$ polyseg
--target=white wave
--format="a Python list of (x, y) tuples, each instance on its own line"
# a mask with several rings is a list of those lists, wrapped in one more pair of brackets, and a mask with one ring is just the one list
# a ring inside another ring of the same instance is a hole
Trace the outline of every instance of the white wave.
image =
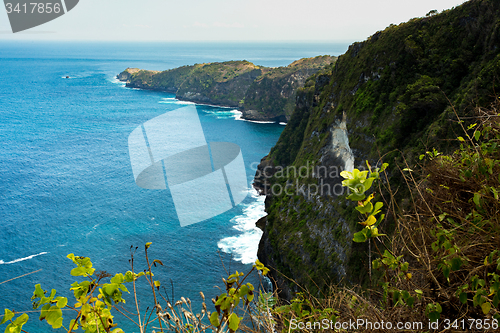
[(251, 120), (243, 119), (239, 119), (242, 120), (254, 123), (263, 124), (273, 124), (276, 122), (272, 121), (259, 121)]
[(120, 85), (124, 87), (126, 86), (126, 82), (122, 81), (121, 81), (115, 76), (113, 77), (108, 79), (111, 83)]
[(235, 109), (231, 110), (222, 110), (218, 109), (220, 110), (203, 110), (204, 113), (214, 117), (218, 119), (238, 119), (238, 117), (241, 117), (241, 112)]
[(240, 261), (244, 264), (254, 263), (256, 261), (259, 242), (263, 232), (254, 224), (258, 221), (257, 220), (266, 215), (264, 208), (264, 204), (265, 196), (259, 196), (255, 189), (252, 192), (252, 196), (256, 200), (243, 209), (242, 215), (236, 216), (230, 221), (236, 224), (232, 227), (240, 232), (240, 234), (236, 236), (224, 238), (218, 242), (218, 246), (223, 252), (233, 254), (235, 260)]
[(158, 102), (162, 104), (168, 104), (185, 105), (190, 105), (197, 104), (192, 102), (187, 101), (183, 101), (179, 100), (174, 97), (170, 97), (172, 98), (162, 98), (162, 100)]
[(234, 114), (234, 119), (237, 120), (245, 120), (243, 119), (242, 118), (243, 112), (242, 112), (238, 110), (234, 110), (230, 111)]
[(207, 106), (216, 108), (231, 109), (232, 107), (221, 106), (219, 105), (206, 104), (202, 103), (195, 103), (195, 104), (203, 106)]
[(279, 122), (280, 125), (282, 125), (286, 126), (288, 124), (285, 122)]
[(22, 258), (19, 258), (12, 261), (6, 262), (5, 262), (2, 260), (0, 260), (0, 265), (5, 264), (12, 264), (23, 261), (31, 259), (37, 256), (44, 255), (44, 254), (48, 254), (48, 252), (42, 252), (40, 253), (26, 257)]
[(254, 123), (267, 124), (271, 123), (271, 124), (276, 122), (272, 121), (260, 121), (250, 120), (242, 118), (242, 114), (243, 114), (241, 111), (233, 110), (237, 112), (237, 115), (235, 112), (235, 120), (245, 121)]

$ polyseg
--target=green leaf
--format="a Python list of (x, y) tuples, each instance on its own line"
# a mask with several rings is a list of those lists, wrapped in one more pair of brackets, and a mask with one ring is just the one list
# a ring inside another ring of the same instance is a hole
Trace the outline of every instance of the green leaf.
[(264, 264), (257, 259), (255, 262), (255, 263), (254, 267), (259, 270), (262, 270), (264, 266)]
[(155, 282), (154, 280), (154, 286), (158, 288), (159, 288), (161, 284), (160, 281), (156, 280)]
[(440, 313), (435, 311), (428, 313), (428, 318), (429, 318), (431, 322), (436, 322), (440, 317)]
[(375, 217), (372, 215), (370, 215), (366, 221), (362, 222), (359, 223), (365, 226), (370, 226), (374, 225), (377, 221)]
[(210, 320), (211, 324), (215, 327), (219, 327), (220, 325), (219, 317), (217, 312), (213, 312), (210, 316)]
[(41, 298), (45, 296), (45, 293), (41, 287), (40, 283), (35, 286), (35, 290), (33, 294), (33, 298)]
[(62, 325), (62, 313), (61, 309), (56, 306), (52, 306), (48, 311), (46, 316), (45, 319), (49, 325), (51, 325), (54, 329), (56, 328), (60, 328)]
[(367, 240), (366, 229), (365, 227), (364, 229), (354, 234), (353, 241), (358, 243), (365, 242)]
[(229, 328), (234, 331), (235, 331), (238, 329), (240, 321), (240, 318), (235, 314), (237, 313), (232, 313), (229, 317)]
[(448, 266), (443, 266), (442, 270), (443, 272), (443, 274), (447, 280), (449, 277), (450, 271), (450, 267)]
[(352, 193), (346, 198), (353, 201), (359, 201), (364, 200), (366, 196), (364, 195), (366, 194), (362, 194)]
[(130, 271), (127, 271), (124, 277), (124, 282), (131, 282), (137, 279), (137, 276), (133, 276), (135, 275)]
[(62, 308), (63, 308), (67, 305), (68, 299), (65, 297), (58, 297), (57, 300), (57, 307)]
[(378, 228), (374, 227), (370, 229), (369, 228), (370, 234), (366, 236), (373, 237), (386, 236), (386, 234), (379, 234), (378, 232)]
[(383, 207), (383, 203), (381, 202), (377, 202), (376, 201), (374, 210), (372, 214), (372, 215), (376, 215), (381, 209)]
[(452, 271), (456, 271), (460, 269), (462, 265), (462, 261), (461, 258), (457, 257), (451, 259), (451, 269)]
[(75, 264), (77, 263), (75, 259), (75, 255), (72, 253), (71, 253), (67, 255), (67, 259), (68, 258), (74, 262)]
[(242, 285), (240, 289), (239, 288), (239, 293), (238, 293), (240, 297), (243, 297), (248, 294), (249, 290), (248, 286), (246, 285)]
[(474, 134), (475, 140), (478, 141), (479, 141), (480, 135), (481, 137), (481, 133), (478, 129)]
[(15, 316), (14, 312), (10, 311), (9, 309), (5, 309), (4, 312), (4, 316), (2, 320), (0, 321), (0, 325), (1, 325), (10, 320)]
[(124, 282), (125, 280), (125, 278), (122, 273), (119, 273), (117, 274), (113, 277), (111, 278), (110, 282), (113, 283), (119, 284)]
[(368, 191), (371, 187), (375, 178), (370, 177), (365, 180), (361, 182), (363, 186), (363, 192), (364, 192)]
[(347, 171), (343, 171), (340, 173), (340, 177), (341, 176), (346, 179), (354, 179), (353, 174), (351, 172)]
[(489, 313), (491, 308), (491, 303), (487, 302), (486, 302), (481, 305), (482, 310), (485, 315)]
[(497, 190), (493, 187), (490, 188), (490, 189), (494, 196), (495, 200), (499, 200), (499, 195)]
[(401, 295), (402, 294), (398, 291), (394, 291), (393, 294), (393, 303), (396, 303), (394, 304), (398, 303), (399, 299)]
[(403, 262), (405, 263), (401, 264), (401, 271), (406, 272), (407, 272), (409, 268), (409, 263), (407, 262)]
[(371, 213), (373, 209), (373, 204), (369, 202), (368, 203), (363, 206), (364, 205), (358, 205), (355, 209), (362, 214), (364, 214)]
[(48, 314), (50, 312), (48, 312), (51, 306), (49, 305), (51, 304), (45, 304), (42, 308), (40, 312), (40, 316), (39, 319), (41, 320), (45, 319), (45, 318)]
[(70, 273), (73, 276), (82, 276), (87, 274), (87, 270), (85, 268), (81, 267), (77, 267), (73, 269), (72, 269)]
[(109, 283), (111, 284), (107, 284), (103, 285), (102, 289), (105, 294), (108, 295), (112, 295), (118, 290), (118, 286), (115, 284)]
[(17, 325), (22, 327), (22, 325), (23, 325), (28, 321), (29, 317), (27, 314), (22, 314), (22, 315), (15, 319), (14, 322)]
[(498, 293), (496, 293), (492, 300), (493, 306), (497, 308), (500, 301), (500, 294)]
[(467, 298), (467, 293), (463, 292), (462, 292), (459, 297), (460, 300), (462, 304), (466, 304), (467, 302), (468, 296)]
[(70, 326), (70, 328), (73, 327), (73, 330), (77, 330), (79, 326), (77, 321), (75, 324), (75, 319), (72, 319), (70, 322), (69, 328)]
[(478, 207), (482, 206), (480, 205), (480, 201), (481, 195), (478, 193), (474, 193), (474, 197), (473, 200), (477, 207)]
[(457, 139), (461, 142), (465, 142), (465, 139), (463, 137), (459, 136)]

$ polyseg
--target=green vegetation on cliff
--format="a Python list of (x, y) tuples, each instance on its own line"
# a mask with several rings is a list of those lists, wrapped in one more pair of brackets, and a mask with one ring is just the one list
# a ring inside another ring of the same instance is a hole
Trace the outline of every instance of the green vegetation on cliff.
[(190, 66), (185, 66), (161, 72), (133, 69), (129, 68), (118, 75), (119, 80), (126, 81), (128, 87), (157, 90), (175, 93), (177, 98), (194, 102), (240, 108), (243, 112), (243, 118), (254, 120), (276, 120), (286, 121), (290, 116), (294, 108), (296, 90), (304, 85), (307, 78), (319, 70), (335, 61), (336, 57), (326, 56), (300, 59), (285, 67), (269, 68), (255, 65), (247, 61), (230, 61), (219, 63), (198, 64)]
[[(460, 129), (451, 105), (455, 106), (459, 116), (467, 115), (475, 106), (486, 106), (495, 99), (495, 92), (499, 92), (500, 64), (500, 2), (487, 0), (472, 0), (456, 8), (426, 18), (416, 18), (397, 26), (393, 25), (375, 34), (365, 41), (351, 45), (346, 54), (342, 55), (330, 69), (331, 73), (318, 73), (298, 92), (296, 109), (276, 145), (261, 165), (257, 174), (256, 185), (269, 194), (266, 200), (267, 220), (263, 223), (264, 235), (260, 247), (260, 258), (266, 265), (276, 268), (313, 292), (320, 290), (335, 281), (368, 283), (368, 244), (352, 244), (353, 233), (357, 231), (358, 216), (353, 207), (337, 189), (341, 180), (340, 171), (351, 167), (363, 168), (366, 159), (375, 166), (381, 157), (390, 164), (389, 181), (397, 188), (405, 185), (397, 170), (404, 158), (413, 163), (425, 148), (435, 146), (447, 151), (456, 146), (453, 140)], [(298, 170), (304, 166), (311, 170), (308, 174), (283, 176), (276, 173), (280, 166)], [(394, 227), (394, 217), (390, 214), (381, 224), (382, 230), (390, 232)], [(285, 279), (276, 276), (285, 296), (290, 296), (290, 288)], [(317, 172), (323, 169), (336, 169), (336, 173), (327, 175)], [(286, 187), (293, 196), (275, 192)], [(403, 188), (396, 195), (401, 199)]]

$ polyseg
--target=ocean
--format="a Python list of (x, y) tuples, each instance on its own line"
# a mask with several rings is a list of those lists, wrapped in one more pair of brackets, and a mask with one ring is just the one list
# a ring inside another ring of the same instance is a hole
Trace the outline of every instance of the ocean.
[[(129, 258), (136, 246), (135, 265), (137, 271), (144, 270), (144, 243), (152, 242), (148, 257), (161, 260), (165, 265), (154, 268), (155, 276), (167, 288), (163, 292), (176, 299), (182, 296), (192, 298), (195, 311), (200, 311), (199, 291), (203, 291), (209, 299), (221, 292), (214, 286), (222, 286), (221, 278), (236, 270), (247, 272), (255, 260), (261, 232), (254, 223), (265, 214), (263, 200), (251, 187), (256, 165), (273, 147), (284, 127), (280, 124), (243, 121), (237, 110), (206, 105), (195, 105), (207, 142), (232, 142), (240, 146), (246, 171), (249, 194), (241, 204), (222, 214), (202, 222), (183, 227), (179, 223), (169, 190), (146, 190), (135, 185), (128, 149), (128, 136), (138, 126), (155, 117), (191, 103), (178, 101), (173, 94), (127, 88), (114, 77), (129, 66), (152, 70), (162, 70), (198, 63), (234, 60), (247, 60), (259, 65), (275, 67), (287, 65), (297, 59), (325, 54), (338, 55), (346, 51), (348, 45), (330, 43), (163, 43), (27, 42), (0, 41), (0, 313), (5, 308), (21, 312), (32, 310), (31, 299), (35, 284), (40, 283), (45, 290), (56, 289), (59, 295), (70, 297), (69, 285), (77, 279), (68, 273), (74, 266), (66, 256), (70, 253), (91, 258), (96, 269), (114, 274), (130, 270)], [(28, 332), (53, 332), (47, 324), (39, 321), (37, 313), (29, 313), (30, 321), (25, 327)], [(127, 332), (136, 332), (134, 325), (120, 318), (119, 325)], [(139, 288), (144, 308), (152, 303), (145, 289)], [(2, 282), (34, 271), (39, 271), (8, 282)]]

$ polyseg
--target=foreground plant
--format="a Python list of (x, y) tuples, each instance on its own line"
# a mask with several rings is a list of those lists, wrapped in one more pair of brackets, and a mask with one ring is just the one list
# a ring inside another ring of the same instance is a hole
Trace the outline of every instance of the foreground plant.
[[(148, 327), (159, 332), (173, 331), (178, 332), (235, 332), (241, 328), (241, 322), (247, 313), (252, 321), (252, 309), (249, 304), (254, 300), (255, 288), (251, 283), (245, 283), (245, 279), (254, 271), (258, 271), (265, 276), (269, 270), (258, 261), (247, 275), (237, 272), (229, 276), (227, 280), (223, 279), (226, 292), (221, 294), (214, 301), (215, 311), (211, 313), (207, 311), (204, 295), (200, 293), (203, 300), (201, 313), (195, 314), (191, 306), (191, 301), (183, 297), (173, 304), (159, 292), (161, 283), (153, 278), (152, 268), (164, 264), (159, 260), (149, 261), (148, 252), (151, 243), (146, 243), (145, 248), (145, 256), (147, 267), (143, 272), (134, 273), (134, 251), (131, 252), (131, 270), (124, 274), (120, 273), (113, 275), (103, 271), (96, 271), (90, 258), (70, 254), (66, 256), (77, 266), (70, 271), (71, 276), (84, 278), (83, 280), (72, 283), (69, 289), (73, 292), (74, 300), (70, 302), (66, 297), (57, 296), (57, 291), (53, 288), (50, 293), (37, 284), (32, 297), (33, 308), (40, 311), (39, 320), (44, 321), (55, 330), (63, 330), (69, 333), (80, 330), (90, 333), (106, 332), (111, 333), (125, 332), (115, 323), (113, 313), (118, 312), (133, 322), (141, 333), (148, 331)], [(14, 333), (27, 332), (23, 328), (30, 318), (27, 313), (18, 313), (5, 309), (0, 325), (6, 325), (5, 333)], [(136, 289), (138, 278), (145, 279), (151, 289), (154, 305), (146, 310), (142, 316)], [(124, 294), (131, 294), (127, 286), (132, 285), (136, 314), (124, 309), (122, 305), (126, 303)], [(67, 309), (74, 313), (69, 322), (63, 314)], [(203, 320), (207, 315), (209, 320)], [(237, 307), (241, 303), (244, 307)]]

